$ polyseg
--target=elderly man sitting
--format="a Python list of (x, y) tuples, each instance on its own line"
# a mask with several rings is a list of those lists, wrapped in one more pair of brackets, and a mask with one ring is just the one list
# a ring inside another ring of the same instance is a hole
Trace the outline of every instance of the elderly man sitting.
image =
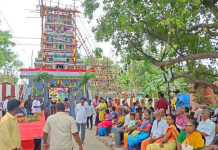
[(204, 138), (205, 136), (206, 142), (205, 146), (209, 146), (213, 140), (215, 135), (215, 127), (216, 127), (214, 122), (210, 120), (210, 111), (208, 109), (204, 109), (202, 112), (202, 122), (201, 120), (197, 128), (197, 131), (201, 133), (202, 136), (203, 134)]
[(185, 108), (181, 106), (177, 108), (176, 113), (177, 117), (176, 118), (176, 122), (177, 126), (181, 131), (185, 130), (185, 122), (187, 119), (186, 115), (185, 114)]
[(163, 138), (167, 128), (168, 128), (168, 124), (166, 122), (161, 116), (161, 115), (160, 111), (156, 110), (155, 112), (155, 116), (156, 120), (153, 123), (153, 125), (151, 131), (150, 138), (146, 139), (147, 140), (142, 141), (141, 145), (141, 149), (144, 150), (146, 150), (147, 146), (148, 145), (152, 143), (154, 143), (160, 139)]
[(199, 123), (201, 120), (201, 115), (203, 110), (207, 108), (206, 107), (205, 105), (201, 105), (200, 108), (198, 108), (195, 112), (194, 117)]

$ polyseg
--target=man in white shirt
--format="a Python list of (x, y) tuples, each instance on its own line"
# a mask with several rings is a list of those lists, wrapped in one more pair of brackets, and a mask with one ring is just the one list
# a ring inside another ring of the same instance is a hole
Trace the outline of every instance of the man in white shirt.
[(122, 147), (122, 141), (121, 141), (124, 131), (128, 129), (128, 127), (130, 120), (130, 112), (132, 112), (127, 109), (124, 109), (123, 112), (125, 113), (123, 113), (125, 117), (125, 119), (124, 126), (122, 128), (118, 129), (115, 130), (114, 137), (114, 141), (113, 139), (114, 143), (114, 147), (117, 148)]
[(87, 124), (87, 129), (89, 129), (89, 119), (90, 121), (91, 126), (90, 130), (92, 130), (93, 122), (93, 116), (95, 112), (94, 106), (91, 104), (91, 100), (89, 100), (88, 103), (88, 111)]
[(209, 146), (213, 140), (215, 135), (215, 132), (216, 128), (215, 123), (210, 120), (210, 111), (206, 109), (205, 108), (202, 112), (202, 122), (201, 120), (197, 128), (197, 131), (201, 133), (202, 136), (203, 134), (204, 138), (205, 136), (206, 142), (205, 146)]
[[(55, 106), (57, 107), (57, 112), (56, 114), (49, 117), (48, 118), (45, 125), (43, 130), (44, 132), (43, 137), (44, 141), (44, 145), (45, 149), (46, 150), (49, 148), (51, 149), (49, 150), (72, 150), (74, 146), (72, 138), (72, 134), (79, 146), (79, 150), (83, 150), (82, 144), (79, 137), (78, 131), (76, 125), (76, 121), (70, 116), (65, 114), (65, 108), (63, 103), (59, 103)], [(50, 136), (50, 142), (48, 145), (48, 137), (49, 131), (52, 136)]]
[(163, 138), (166, 131), (168, 127), (168, 125), (165, 120), (161, 118), (161, 114), (159, 110), (156, 110), (155, 113), (155, 117), (156, 119), (153, 123), (153, 125), (151, 131), (150, 138), (146, 139), (147, 140), (142, 141), (141, 146), (142, 144), (144, 148), (145, 147), (149, 144), (151, 144), (158, 140), (159, 139)]
[(80, 131), (80, 127), (81, 129), (81, 142), (84, 144), (85, 137), (86, 125), (88, 113), (88, 105), (85, 105), (85, 103), (86, 99), (84, 98), (80, 98), (80, 103), (76, 105), (75, 111), (76, 117), (76, 123), (78, 130), (79, 133)]
[(3, 110), (4, 110), (6, 114), (7, 111), (7, 106), (8, 102), (11, 98), (11, 96), (7, 96), (7, 98), (4, 102), (3, 106)]
[(32, 104), (32, 112), (35, 116), (39, 116), (40, 118), (41, 114), (41, 104), (38, 98), (38, 96), (36, 96), (35, 99)]

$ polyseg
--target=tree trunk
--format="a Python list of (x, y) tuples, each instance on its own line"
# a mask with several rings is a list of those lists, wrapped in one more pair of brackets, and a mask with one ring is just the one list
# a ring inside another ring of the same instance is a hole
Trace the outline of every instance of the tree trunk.
[(85, 99), (86, 97), (86, 83), (83, 87), (84, 97)]
[(33, 97), (34, 87), (35, 83), (33, 81), (32, 86), (31, 97)]

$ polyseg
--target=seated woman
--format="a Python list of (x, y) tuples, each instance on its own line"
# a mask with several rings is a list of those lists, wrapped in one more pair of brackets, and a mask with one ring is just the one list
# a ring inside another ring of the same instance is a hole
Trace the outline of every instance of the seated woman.
[(140, 113), (135, 113), (135, 118), (136, 122), (135, 120), (135, 125), (129, 128), (128, 127), (127, 133), (124, 133), (124, 147), (126, 150), (128, 145), (127, 136), (133, 132), (134, 130), (138, 130), (136, 129), (141, 126), (142, 122), (140, 119), (141, 119), (141, 117)]
[(180, 133), (177, 140), (177, 150), (182, 150), (182, 145), (188, 144), (193, 147), (194, 150), (203, 150), (205, 147), (204, 141), (200, 133), (195, 131), (196, 130), (196, 126), (194, 120), (191, 120), (189, 119), (185, 121), (185, 128), (186, 130)]
[(165, 134), (163, 138), (162, 138), (157, 142), (156, 140), (156, 143), (150, 144), (147, 146), (146, 150), (175, 150), (177, 145), (177, 141), (180, 130), (177, 127), (175, 123), (176, 119), (174, 115), (171, 114), (167, 116), (167, 123), (169, 126), (167, 129)]
[(125, 112), (121, 111), (124, 109), (120, 108), (118, 110), (119, 117), (120, 116), (118, 120), (117, 124), (112, 127), (111, 137), (114, 138), (114, 135), (115, 129), (120, 128), (124, 125), (125, 117), (123, 114)]
[(137, 127), (137, 130), (133, 131), (131, 135), (128, 135), (127, 139), (128, 145), (129, 150), (133, 150), (137, 148), (138, 144), (142, 142), (141, 141), (148, 138), (149, 136), (149, 134), (151, 130), (152, 125), (150, 119), (150, 114), (151, 114), (149, 110), (145, 110), (144, 115), (145, 119), (140, 127)]
[(112, 126), (112, 122), (114, 118), (117, 118), (117, 113), (115, 111), (116, 109), (113, 105), (112, 110), (112, 112), (110, 114), (107, 118), (104, 119), (107, 119), (102, 122), (98, 124), (97, 131), (98, 129), (97, 135), (99, 136), (108, 135), (108, 128)]
[(106, 118), (108, 118), (110, 114), (109, 109), (107, 109), (105, 110), (104, 121), (108, 119)]

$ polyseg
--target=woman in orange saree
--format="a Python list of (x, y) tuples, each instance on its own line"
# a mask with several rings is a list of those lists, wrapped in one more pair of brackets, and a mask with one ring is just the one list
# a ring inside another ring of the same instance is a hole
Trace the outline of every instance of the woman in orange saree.
[(152, 144), (149, 144), (146, 149), (147, 150), (175, 150), (177, 145), (177, 141), (180, 130), (177, 127), (175, 123), (176, 119), (174, 115), (171, 114), (167, 116), (167, 123), (169, 126), (167, 129), (165, 134), (164, 137)]

